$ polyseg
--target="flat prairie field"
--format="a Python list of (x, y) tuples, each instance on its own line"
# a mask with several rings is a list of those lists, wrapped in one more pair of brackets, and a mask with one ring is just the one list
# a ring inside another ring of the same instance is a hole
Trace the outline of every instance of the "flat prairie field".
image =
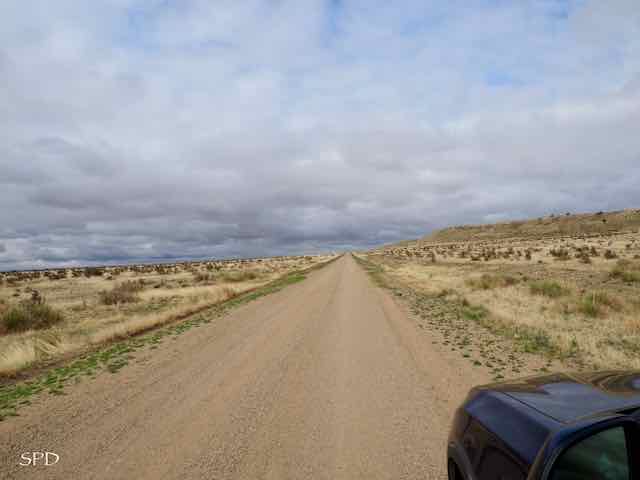
[(182, 318), (288, 275), (313, 267), (332, 259), (332, 255), (318, 255), (215, 261), (204, 261), (163, 264), (73, 268), (65, 268), (50, 270), (0, 273), (0, 376), (11, 376), (39, 362), (78, 352), (93, 345), (127, 337)]

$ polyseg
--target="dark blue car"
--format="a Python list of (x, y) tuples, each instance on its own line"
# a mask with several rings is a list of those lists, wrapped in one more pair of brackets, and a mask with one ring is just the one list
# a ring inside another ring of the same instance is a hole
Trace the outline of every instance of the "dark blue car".
[(464, 403), (456, 412), (448, 444), (448, 470), (450, 479), (477, 480), (635, 480), (640, 479), (640, 372), (609, 371), (584, 374), (553, 374), (473, 388)]

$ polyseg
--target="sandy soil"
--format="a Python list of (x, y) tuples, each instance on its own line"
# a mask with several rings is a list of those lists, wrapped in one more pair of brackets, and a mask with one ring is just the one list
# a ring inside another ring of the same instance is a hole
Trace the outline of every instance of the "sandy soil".
[[(94, 380), (81, 382), (63, 396), (43, 396), (20, 411), (20, 416), (0, 423), (0, 478), (110, 479), (261, 479), (445, 479), (445, 441), (453, 411), (471, 386), (489, 381), (488, 372), (475, 368), (447, 347), (432, 343), (432, 333), (406, 314), (387, 292), (377, 288), (349, 255), (310, 275), (307, 280), (246, 305), (212, 323), (187, 332), (155, 350), (135, 353), (136, 360), (116, 374), (102, 373)], [(59, 454), (60, 462), (53, 466), (19, 467), (21, 452), (47, 450)]]

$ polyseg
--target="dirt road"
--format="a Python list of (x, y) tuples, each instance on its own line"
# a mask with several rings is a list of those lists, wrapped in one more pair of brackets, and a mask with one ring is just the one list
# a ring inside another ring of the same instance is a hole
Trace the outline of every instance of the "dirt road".
[[(303, 282), (246, 305), (207, 325), (187, 332), (154, 350), (136, 354), (137, 361), (115, 374), (103, 373), (94, 380), (79, 383), (63, 396), (44, 395), (17, 416), (0, 424), (0, 478), (115, 479), (414, 479), (444, 478), (446, 436), (453, 410), (471, 385), (488, 380), (456, 355), (432, 344), (429, 332), (420, 328), (387, 293), (377, 289), (351, 256), (346, 256), (316, 272)], [(61, 459), (54, 466), (18, 466), (21, 453), (40, 450), (55, 452)]]

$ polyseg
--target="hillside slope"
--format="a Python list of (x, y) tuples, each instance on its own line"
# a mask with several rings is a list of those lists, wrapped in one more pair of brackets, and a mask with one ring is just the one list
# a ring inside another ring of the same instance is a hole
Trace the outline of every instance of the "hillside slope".
[(627, 209), (620, 211), (550, 216), (527, 220), (481, 225), (471, 225), (450, 227), (437, 231), (422, 238), (421, 241), (430, 242), (456, 242), (463, 241), (496, 240), (512, 238), (543, 238), (547, 237), (610, 234), (617, 232), (635, 231), (640, 229), (640, 209)]

